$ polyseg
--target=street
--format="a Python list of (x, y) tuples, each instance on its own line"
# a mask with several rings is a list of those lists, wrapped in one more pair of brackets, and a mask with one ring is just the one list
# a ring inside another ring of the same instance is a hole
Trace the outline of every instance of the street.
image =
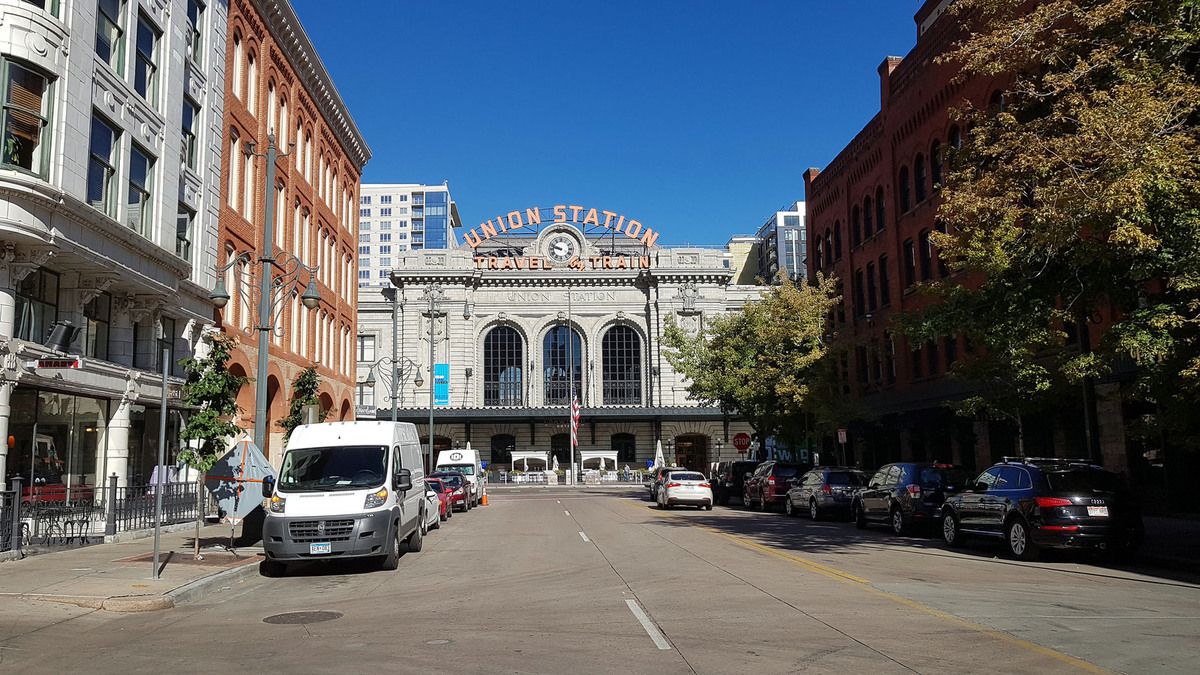
[[(82, 671), (127, 673), (252, 668), (271, 671), (600, 673), (859, 672), (1193, 672), (1200, 653), (1200, 585), (1177, 574), (1116, 569), (1062, 556), (1040, 563), (1014, 563), (983, 543), (951, 552), (936, 539), (894, 537), (882, 529), (858, 531), (850, 523), (820, 522), (734, 508), (656, 510), (641, 489), (529, 489), (492, 492), (490, 506), (459, 515), (426, 539), (423, 552), (404, 555), (397, 572), (376, 572), (354, 564), (297, 566), (279, 580), (256, 577), (200, 601), (163, 612), (124, 615), (59, 605), (0, 599), (0, 669), (12, 672)], [(337, 613), (299, 623), (264, 623), (266, 618), (297, 611)]]

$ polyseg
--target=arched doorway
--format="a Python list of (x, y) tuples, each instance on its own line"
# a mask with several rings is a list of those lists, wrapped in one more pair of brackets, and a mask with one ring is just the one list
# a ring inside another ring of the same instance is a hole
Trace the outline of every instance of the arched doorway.
[(351, 408), (349, 400), (345, 399), (342, 402), (339, 417), (339, 421), (349, 421), (351, 417)]
[(508, 467), (512, 465), (512, 452), (515, 448), (515, 437), (510, 434), (496, 434), (491, 437), (491, 448), (490, 459), (492, 468), (501, 465)]
[(611, 450), (617, 452), (617, 459), (618, 465), (622, 465), (627, 464), (636, 465), (636, 439), (633, 434), (625, 433), (616, 433), (611, 436)]
[(708, 437), (701, 434), (687, 434), (676, 436), (674, 441), (675, 449), (675, 465), (697, 471), (706, 472), (708, 463)]
[(553, 457), (557, 459), (560, 468), (569, 469), (571, 461), (570, 436), (568, 433), (559, 433), (551, 436), (551, 450)]

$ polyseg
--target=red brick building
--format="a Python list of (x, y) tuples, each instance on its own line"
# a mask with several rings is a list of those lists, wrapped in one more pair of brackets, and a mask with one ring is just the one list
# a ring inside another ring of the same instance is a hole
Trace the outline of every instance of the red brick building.
[[(820, 271), (841, 279), (843, 302), (832, 319), (843, 350), (839, 363), (841, 395), (856, 397), (869, 421), (851, 424), (851, 440), (857, 459), (867, 466), (903, 459), (950, 461), (983, 468), (1002, 455), (1015, 455), (1015, 429), (1004, 423), (963, 420), (943, 404), (969, 392), (965, 383), (945, 375), (968, 346), (957, 336), (917, 345), (894, 332), (893, 319), (900, 313), (918, 308), (923, 299), (915, 293), (915, 284), (950, 276), (928, 236), (938, 228), (936, 217), (946, 149), (960, 145), (964, 132), (949, 113), (968, 101), (978, 108), (998, 102), (1004, 80), (978, 77), (956, 82), (957, 66), (934, 61), (960, 37), (956, 17), (942, 15), (951, 0), (927, 0), (916, 14), (917, 43), (906, 57), (886, 57), (879, 67), (880, 111), (824, 170), (809, 169), (805, 175), (810, 276)], [(1026, 421), (1026, 453), (1088, 456), (1082, 403), (1074, 409)], [(1097, 386), (1098, 439), (1107, 466), (1125, 469), (1124, 433), (1116, 384)]]
[[(223, 196), (219, 227), (221, 247), (217, 257), (221, 265), (248, 251), (251, 255), (225, 272), (231, 300), (219, 314), (223, 329), (239, 339), (230, 367), (235, 373), (268, 379), (269, 456), (278, 462), (283, 444), (277, 421), (287, 414), (293, 380), (303, 368), (315, 364), (322, 379), (319, 402), (333, 420), (353, 419), (354, 347), (356, 321), (358, 198), (361, 171), (371, 154), (288, 0), (232, 0), (229, 4), (222, 173)], [(266, 152), (270, 130), (284, 155), (276, 162), (273, 246), (319, 268), (315, 278), (322, 298), (319, 308), (308, 310), (299, 301), (310, 275), (302, 271), (295, 290), (278, 297), (267, 373), (254, 373), (257, 361), (258, 256), (265, 232), (265, 158), (246, 156), (246, 143), (252, 142), (256, 153)], [(244, 429), (254, 426), (254, 383), (244, 386), (239, 398)]]

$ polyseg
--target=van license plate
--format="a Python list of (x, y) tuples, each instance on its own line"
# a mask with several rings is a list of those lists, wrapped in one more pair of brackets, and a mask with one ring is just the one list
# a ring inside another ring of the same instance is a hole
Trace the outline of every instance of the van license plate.
[(332, 552), (331, 543), (310, 543), (310, 555), (328, 554)]
[(1088, 515), (1092, 517), (1109, 517), (1109, 511), (1107, 506), (1088, 506), (1087, 509)]

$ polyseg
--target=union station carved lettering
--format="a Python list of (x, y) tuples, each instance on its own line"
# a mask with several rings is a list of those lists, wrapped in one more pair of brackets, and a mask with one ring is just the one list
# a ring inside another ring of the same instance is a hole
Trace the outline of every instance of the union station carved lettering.
[(574, 257), (560, 265), (556, 265), (547, 258), (538, 256), (520, 256), (508, 257), (474, 256), (475, 269), (486, 270), (537, 270), (566, 269), (583, 270), (587, 269), (602, 270), (651, 269), (651, 256), (589, 256), (584, 258)]
[[(656, 246), (659, 233), (638, 221), (612, 211), (576, 205), (566, 205), (558, 204), (550, 209), (554, 223), (572, 222), (594, 227), (608, 229), (615, 233), (619, 233), (648, 247)], [(522, 210), (515, 210), (488, 220), (463, 234), (464, 241), (472, 250), (491, 238), (527, 227), (540, 225), (543, 221), (543, 208), (535, 206)]]
[[(566, 302), (568, 299), (566, 291), (556, 293), (537, 291), (514, 291), (507, 294), (507, 303), (537, 303)], [(575, 291), (570, 293), (570, 301), (581, 303), (615, 301), (617, 297), (616, 291)]]

